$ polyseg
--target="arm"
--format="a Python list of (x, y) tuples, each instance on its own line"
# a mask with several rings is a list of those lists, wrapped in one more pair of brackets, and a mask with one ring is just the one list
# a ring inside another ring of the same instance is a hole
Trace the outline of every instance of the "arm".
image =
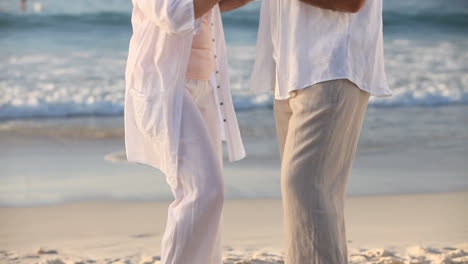
[(366, 0), (300, 0), (300, 1), (311, 5), (320, 8), (343, 12), (348, 12), (355, 13), (359, 11), (364, 5)]
[(196, 19), (202, 16), (206, 13), (214, 6), (219, 3), (220, 0), (193, 0), (194, 7), (195, 19)]
[(241, 7), (253, 0), (221, 0), (219, 3), (220, 11), (223, 12), (227, 12)]

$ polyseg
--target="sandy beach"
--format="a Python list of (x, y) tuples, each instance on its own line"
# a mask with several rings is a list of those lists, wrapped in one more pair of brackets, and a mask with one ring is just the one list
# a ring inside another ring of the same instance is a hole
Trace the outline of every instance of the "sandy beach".
[[(3, 121), (0, 125), (0, 161), (0, 263), (136, 263), (159, 263), (160, 241), (165, 227), (167, 208), (172, 197), (163, 175), (152, 167), (125, 163), (121, 117), (106, 118), (82, 118)], [(348, 187), (346, 214), (350, 263), (403, 263), (407, 264), (468, 263), (468, 206), (466, 148), (468, 143), (465, 133), (465, 106), (432, 109), (418, 108), (392, 109), (392, 115), (380, 115), (385, 109), (370, 108), (363, 129), (354, 166)], [(224, 245), (224, 264), (272, 264), (283, 263), (283, 238), (279, 162), (272, 110), (238, 112), (239, 121), (249, 156), (241, 162), (231, 163), (225, 160), (226, 201), (224, 215), (225, 238)]]
[[(0, 208), (0, 263), (159, 263), (160, 240), (165, 226), (167, 202), (89, 201), (42, 207)], [(468, 263), (468, 226), (466, 222), (468, 215), (468, 192), (456, 193), (352, 197), (347, 199), (346, 216), (350, 263)], [(225, 235), (224, 248), (224, 264), (265, 264), (282, 263), (282, 244), (283, 238), (281, 200), (230, 200), (225, 203), (224, 220)]]
[[(19, 9), (18, 1), (0, 1), (0, 263), (97, 264), (159, 264), (161, 237), (165, 228), (167, 209), (172, 197), (163, 174), (152, 167), (127, 163), (125, 154), (123, 112), (125, 91), (125, 69), (132, 30), (131, 23), (132, 1), (39, 0), (29, 3), (24, 13)], [(465, 0), (454, 0), (450, 5), (438, 0), (391, 0), (383, 4), (385, 66), (389, 85), (393, 92), (391, 98), (371, 98), (362, 129), (355, 160), (347, 187), (346, 216), (350, 264), (431, 264), (468, 263), (468, 37), (468, 7)], [(224, 149), (225, 204), (224, 217), (224, 264), (284, 264), (279, 152), (272, 108), (272, 94), (251, 95), (249, 81), (254, 62), (261, 1), (255, 1), (241, 9), (223, 14), (232, 93), (247, 157), (240, 162), (229, 163)]]

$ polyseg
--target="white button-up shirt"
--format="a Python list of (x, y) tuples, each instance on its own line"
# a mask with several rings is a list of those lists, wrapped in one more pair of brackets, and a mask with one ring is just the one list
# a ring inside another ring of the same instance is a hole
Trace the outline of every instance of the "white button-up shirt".
[[(198, 31), (201, 23), (201, 19), (194, 20), (193, 0), (133, 0), (132, 24), (133, 34), (130, 43), (126, 71), (126, 91), (124, 112), (126, 153), (128, 161), (143, 163), (160, 169), (168, 175), (175, 175), (177, 171), (177, 160), (185, 76), (190, 55), (193, 37)], [(218, 109), (227, 144), (230, 161), (242, 159), (245, 153), (230, 93), (228, 68), (225, 42), (219, 6), (217, 4), (211, 11), (211, 27), (213, 34), (213, 51), (215, 62), (214, 77), (212, 81), (216, 88), (216, 99), (219, 103)]]
[(288, 99), (292, 91), (310, 86), (319, 82), (337, 79), (348, 79), (364, 90), (375, 96), (390, 96), (391, 92), (388, 87), (384, 67), (382, 27), (382, 0), (367, 0), (362, 9), (356, 13), (350, 13), (338, 12), (319, 8), (309, 5), (298, 0), (263, 0), (261, 10), (257, 44), (257, 55), (251, 81), (251, 88), (254, 93), (260, 93), (274, 90), (276, 99)]

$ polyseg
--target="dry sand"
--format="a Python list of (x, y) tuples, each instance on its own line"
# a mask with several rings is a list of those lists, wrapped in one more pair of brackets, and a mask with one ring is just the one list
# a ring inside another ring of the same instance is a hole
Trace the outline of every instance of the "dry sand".
[[(159, 263), (160, 241), (165, 225), (168, 202), (89, 201), (44, 207), (24, 208), (0, 208), (0, 263)], [(451, 263), (468, 263), (468, 193), (441, 193), (441, 194), (353, 197), (347, 199), (346, 214), (350, 259), (350, 263), (410, 263), (414, 264)], [(237, 200), (226, 201), (224, 214), (225, 230), (225, 264), (264, 264), (283, 263), (282, 243), (283, 239), (281, 201), (277, 200)]]

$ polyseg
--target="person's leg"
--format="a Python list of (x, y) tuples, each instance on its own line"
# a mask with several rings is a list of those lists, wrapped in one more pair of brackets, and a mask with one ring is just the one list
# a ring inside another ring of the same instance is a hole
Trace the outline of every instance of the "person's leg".
[[(200, 83), (201, 94), (200, 92), (196, 99), (196, 105), (200, 112), (206, 126), (218, 158), (219, 166), (222, 172), (223, 166), (223, 160), (221, 132), (218, 113), (214, 91), (214, 87), (210, 85), (209, 81), (204, 81)], [(212, 227), (216, 230), (217, 235), (216, 239), (213, 243), (213, 248), (212, 263), (222, 263), (222, 236), (223, 232), (222, 223), (222, 210), (218, 224)], [(217, 178), (216, 182), (221, 184), (217, 187), (222, 189), (224, 195), (224, 182), (223, 173), (215, 175)]]
[[(178, 175), (168, 175), (168, 177), (177, 177), (175, 186), (171, 186), (176, 200), (169, 207), (167, 227), (162, 242), (161, 264), (182, 264), (186, 263), (201, 264), (221, 264), (221, 216), (224, 199), (224, 185), (222, 176), (221, 145), (219, 126), (212, 124), (213, 119), (218, 124), (216, 104), (208, 103), (201, 93), (203, 88), (196, 81), (187, 84), (184, 96), (179, 152)], [(205, 101), (203, 107), (200, 107), (200, 100)], [(208, 117), (214, 112), (215, 119)]]
[(348, 80), (334, 80), (317, 84), (297, 91), (297, 95), (288, 101), (292, 112), (285, 141), (282, 163), (282, 188), (286, 241), (286, 264), (347, 264), (347, 251), (344, 216), (344, 202), (346, 185), (351, 169), (362, 124), (370, 94), (361, 90)]

